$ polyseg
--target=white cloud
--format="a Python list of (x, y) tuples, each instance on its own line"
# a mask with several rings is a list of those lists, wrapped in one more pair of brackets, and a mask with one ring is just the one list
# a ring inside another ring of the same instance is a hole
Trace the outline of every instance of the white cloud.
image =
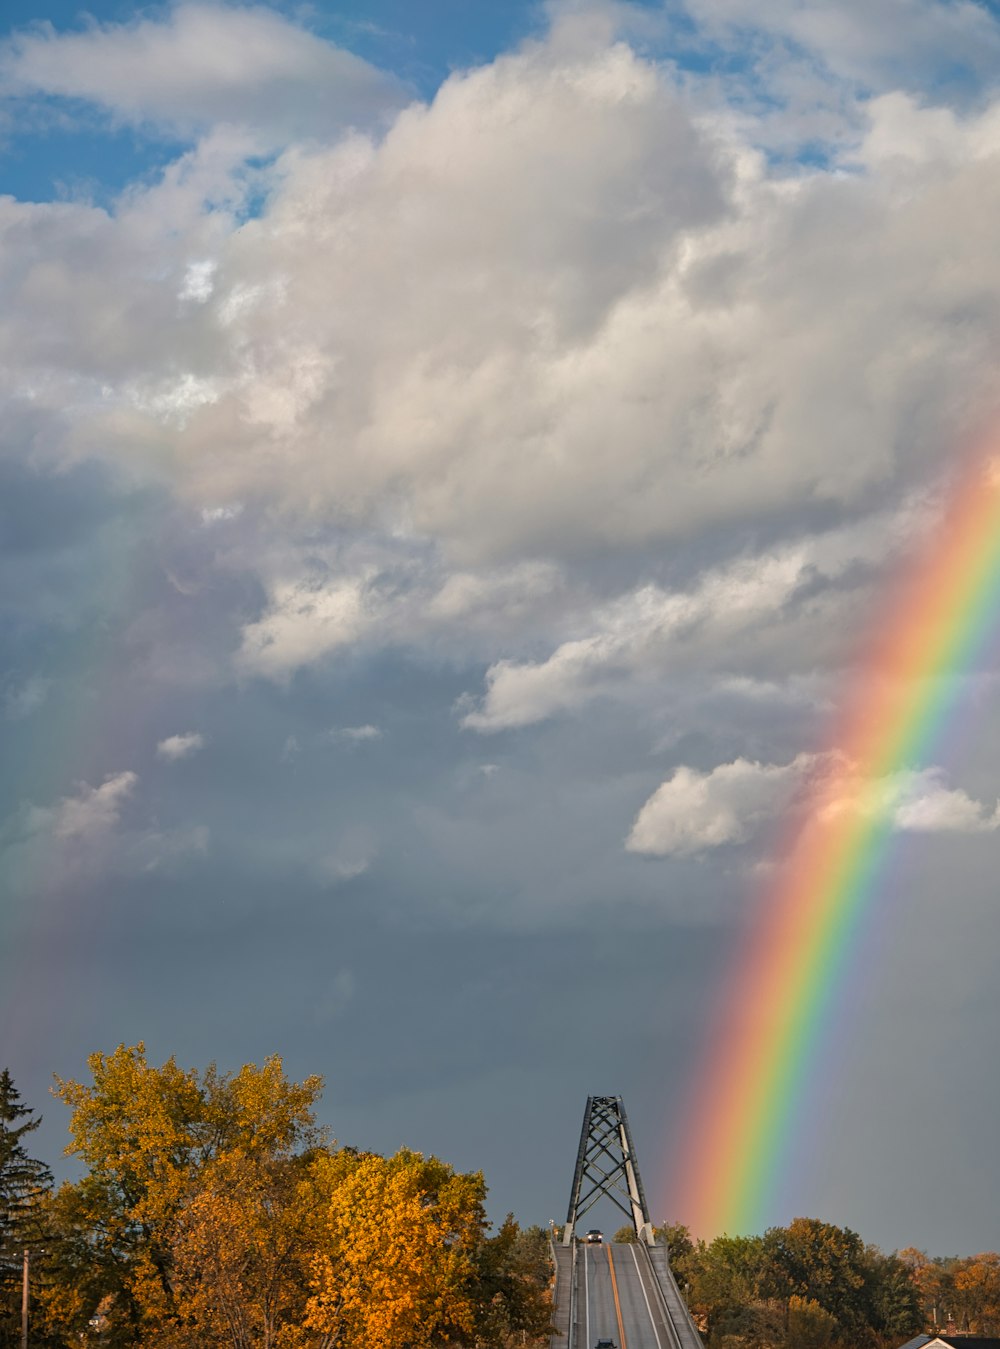
[[(965, 117), (882, 98), (854, 111), (866, 121), (847, 171), (772, 175), (745, 135), (722, 144), (674, 90), (669, 72), (618, 44), (549, 41), (448, 79), (430, 105), (410, 105), (383, 135), (292, 146), (257, 185), (269, 190), (264, 208), (237, 228), (243, 148), (219, 129), (151, 192), (132, 192), (113, 215), (77, 204), (0, 206), (9, 259), (0, 341), (16, 390), (32, 389), (33, 414), (52, 418), (43, 453), (109, 454), (171, 474), (179, 493), (210, 514), (230, 500), (278, 507), (283, 528), (310, 536), (324, 524), (434, 540), (457, 575), (437, 598), (442, 623), (476, 605), (476, 568), (497, 559), (524, 569), (637, 550), (751, 522), (786, 531), (819, 506), (861, 512), (919, 480), (983, 409), (1000, 332), (1000, 269), (988, 223), (1000, 208), (1000, 193), (985, 150), (996, 141), (996, 107)], [(164, 24), (93, 33), (94, 43), (181, 40), (201, 11), (186, 7)], [(296, 658), (262, 632), (272, 656), (248, 646), (247, 666), (287, 669)], [(211, 22), (262, 24), (265, 11), (211, 10)], [(32, 37), (32, 61), (72, 39)], [(905, 149), (935, 143), (931, 160)]]
[(244, 672), (279, 679), (356, 641), (368, 627), (370, 621), (366, 601), (366, 583), (364, 578), (344, 578), (331, 581), (297, 580), (276, 583), (271, 590), (269, 605), (263, 617), (245, 627), (237, 663)]
[(61, 842), (97, 840), (109, 834), (118, 824), (126, 801), (132, 794), (139, 780), (134, 772), (124, 771), (109, 777), (98, 787), (80, 783), (76, 794), (62, 798), (56, 805), (49, 807), (29, 807), (24, 815), (25, 833), (31, 835), (46, 833)]
[(836, 754), (802, 754), (787, 765), (762, 764), (741, 758), (705, 773), (682, 765), (655, 791), (639, 811), (626, 841), (628, 851), (654, 856), (687, 856), (754, 839), (765, 826), (787, 813), (817, 812), (819, 823), (849, 811), (873, 817), (888, 817), (899, 832), (987, 834), (1000, 828), (1000, 801), (992, 808), (974, 800), (962, 789), (948, 787), (944, 771), (937, 767), (897, 773), (867, 782)]
[[(925, 481), (991, 396), (1000, 323), (1000, 270), (991, 223), (1000, 208), (993, 162), (1000, 103), (970, 115), (919, 106), (898, 93), (852, 107), (861, 131), (834, 171), (772, 172), (747, 131), (726, 130), (677, 89), (672, 71), (605, 37), (599, 24), (560, 33), (446, 81), (431, 104), (409, 105), (381, 136), (333, 133), (293, 142), (274, 164), (247, 177), (254, 136), (220, 123), (153, 188), (132, 190), (109, 212), (79, 202), (37, 205), (0, 200), (5, 304), (0, 339), (12, 405), (29, 408), (39, 461), (103, 454), (168, 480), (207, 525), (231, 520), (223, 566), (257, 573), (268, 599), (243, 632), (236, 671), (276, 679), (363, 642), (404, 644), (449, 657), (457, 647), (489, 666), (484, 698), (464, 710), (471, 729), (525, 726), (699, 659), (724, 676), (773, 677), (787, 660), (829, 660), (830, 642), (889, 549), (806, 533), (819, 521), (867, 516), (873, 537), (891, 518), (885, 507)], [(161, 22), (19, 38), (6, 57), (24, 86), (107, 93), (125, 115), (170, 104), (181, 68), (199, 92), (231, 49), (230, 94), (305, 69), (334, 50), (274, 13), (181, 6)], [(164, 75), (162, 63), (216, 23), (234, 39)], [(110, 53), (137, 61), (109, 82), (95, 73)], [(844, 596), (799, 603), (812, 583), (841, 587)], [(247, 193), (261, 189), (265, 203), (244, 220)], [(766, 669), (743, 668), (771, 641)]]
[(330, 133), (335, 127), (370, 121), (401, 102), (400, 91), (391, 79), (357, 57), (313, 35), (269, 8), (183, 3), (173, 8), (164, 20), (137, 19), (125, 24), (93, 25), (80, 32), (58, 34), (49, 25), (15, 34), (0, 49), (0, 87), (9, 95), (47, 95), (91, 101), (123, 121), (156, 123), (173, 130), (190, 131), (220, 123), (240, 123), (272, 135)]
[(937, 767), (901, 771), (873, 782), (864, 782), (848, 772), (842, 782), (834, 782), (822, 814), (834, 816), (846, 810), (873, 816), (890, 815), (896, 828), (906, 832), (929, 833), (990, 833), (1000, 827), (1000, 800), (992, 808), (973, 799), (962, 789), (948, 787), (945, 772)]
[(380, 727), (372, 724), (364, 724), (359, 726), (335, 728), (328, 733), (328, 737), (334, 741), (340, 741), (352, 744), (356, 744), (381, 738), (383, 733)]
[(923, 792), (911, 792), (896, 808), (895, 821), (898, 828), (905, 831), (922, 832), (986, 833), (995, 831), (1000, 825), (1000, 799), (992, 808), (971, 798), (961, 789), (949, 789), (933, 781)]
[(681, 765), (645, 803), (635, 819), (625, 844), (628, 851), (657, 856), (685, 856), (748, 840), (767, 822), (781, 814), (816, 766), (816, 756), (801, 755), (788, 765), (763, 764), (740, 759), (705, 773)]
[[(924, 510), (913, 502), (897, 512), (872, 518), (863, 524), (812, 536), (762, 555), (743, 558), (703, 574), (691, 590), (671, 592), (647, 585), (589, 616), (594, 632), (565, 642), (543, 662), (497, 661), (486, 673), (486, 694), (478, 707), (464, 714), (461, 724), (483, 733), (532, 724), (558, 711), (576, 708), (623, 680), (643, 674), (662, 674), (675, 665), (685, 648), (696, 652), (701, 668), (731, 668), (733, 638), (748, 632), (757, 648), (767, 632), (777, 630), (783, 651), (790, 644), (781, 629), (787, 610), (800, 592), (829, 588), (850, 570), (879, 564), (908, 538)], [(831, 614), (824, 615), (829, 631)], [(843, 598), (834, 591), (833, 603)]]
[[(985, 6), (966, 0), (943, 4), (938, 0), (881, 0), (875, 5), (866, 0), (840, 0), (835, 4), (803, 4), (796, 0), (772, 0), (765, 6), (750, 0), (688, 0), (688, 11), (710, 31), (723, 32), (728, 28), (763, 31), (793, 41), (840, 78), (877, 87), (902, 78), (924, 84), (939, 77), (943, 67), (951, 77), (960, 70), (967, 79), (977, 74), (990, 78), (1000, 57), (1000, 30)], [(792, 53), (786, 48), (780, 52), (781, 64), (794, 65)]]
[(189, 757), (203, 748), (205, 743), (205, 737), (199, 732), (189, 732), (169, 736), (158, 743), (156, 751), (158, 756), (169, 761), (174, 761)]
[(243, 508), (241, 502), (232, 504), (201, 508), (200, 516), (203, 524), (207, 526), (237, 519), (242, 514)]

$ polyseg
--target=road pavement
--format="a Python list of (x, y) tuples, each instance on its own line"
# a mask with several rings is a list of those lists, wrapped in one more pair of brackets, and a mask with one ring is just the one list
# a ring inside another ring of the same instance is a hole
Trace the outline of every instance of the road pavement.
[(580, 1349), (594, 1349), (599, 1339), (612, 1340), (618, 1349), (682, 1349), (688, 1340), (678, 1335), (665, 1311), (646, 1251), (637, 1245), (604, 1243), (580, 1246), (583, 1261), (578, 1283), (577, 1331)]

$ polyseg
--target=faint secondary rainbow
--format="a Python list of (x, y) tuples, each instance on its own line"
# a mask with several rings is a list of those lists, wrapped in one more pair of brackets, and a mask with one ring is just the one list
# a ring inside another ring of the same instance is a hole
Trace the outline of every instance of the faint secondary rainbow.
[(831, 758), (850, 767), (846, 775), (833, 774), (815, 786), (806, 807), (793, 818), (757, 923), (741, 955), (693, 1097), (689, 1126), (682, 1136), (672, 1210), (702, 1236), (759, 1232), (766, 1221), (804, 1102), (811, 1065), (837, 1012), (836, 993), (854, 955), (887, 860), (892, 829), (892, 795), (873, 790), (885, 778), (928, 765), (958, 701), (963, 675), (973, 668), (1000, 615), (1000, 455), (978, 455), (951, 488), (934, 527), (893, 587), (828, 742)]

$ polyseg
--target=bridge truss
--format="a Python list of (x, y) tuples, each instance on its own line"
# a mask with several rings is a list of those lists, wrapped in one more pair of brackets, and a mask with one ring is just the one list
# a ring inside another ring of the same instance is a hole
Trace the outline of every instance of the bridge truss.
[(638, 1240), (648, 1246), (654, 1245), (655, 1238), (641, 1181), (634, 1147), (623, 1102), (620, 1096), (592, 1096), (587, 1098), (563, 1242), (566, 1246), (572, 1242), (577, 1223), (601, 1197), (608, 1197), (633, 1224)]

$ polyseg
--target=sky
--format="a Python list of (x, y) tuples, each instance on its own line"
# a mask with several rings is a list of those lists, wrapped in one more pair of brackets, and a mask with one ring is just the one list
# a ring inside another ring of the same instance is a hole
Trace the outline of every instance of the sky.
[[(965, 446), (999, 424), (1000, 9), (970, 0), (652, 0), (643, 4), (372, 0), (287, 6), (9, 0), (0, 37), (0, 1013), (4, 1061), (44, 1124), (34, 1140), (54, 1164), (65, 1140), (65, 1109), (46, 1095), (53, 1075), (81, 1078), (88, 1053), (144, 1040), (152, 1060), (231, 1069), (278, 1052), (292, 1076), (324, 1075), (323, 1118), (340, 1142), (383, 1151), (407, 1145), (486, 1174), (493, 1218), (564, 1219), (586, 1096), (624, 1097), (656, 1221), (671, 1219), (680, 1125), (740, 943), (753, 928), (781, 817), (834, 719), (880, 597), (919, 539)], [(871, 912), (769, 1221), (805, 1214), (850, 1226), (878, 1244), (947, 1254), (1000, 1248), (996, 1054), (1000, 642), (964, 678), (960, 712), (938, 756), (909, 781), (892, 866)]]

